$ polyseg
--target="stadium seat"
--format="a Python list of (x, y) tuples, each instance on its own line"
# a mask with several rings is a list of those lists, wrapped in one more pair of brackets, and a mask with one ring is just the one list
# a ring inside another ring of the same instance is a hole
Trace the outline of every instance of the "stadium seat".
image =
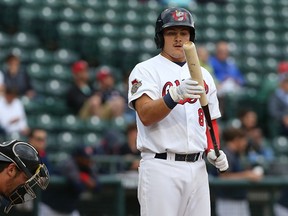
[(101, 13), (99, 13), (95, 10), (91, 9), (93, 8), (88, 7), (82, 11), (80, 15), (81, 15), (81, 18), (82, 22), (86, 22), (88, 23), (95, 24), (100, 23), (102, 21), (101, 18)]
[(109, 128), (109, 125), (107, 121), (103, 120), (96, 116), (92, 116), (94, 117), (91, 117), (85, 121), (85, 129), (87, 132), (91, 132), (102, 133)]
[(75, 148), (77, 146), (82, 144), (81, 136), (79, 134), (71, 132), (72, 131), (65, 131), (57, 134), (56, 140), (58, 145), (58, 151), (61, 152), (71, 153)]
[(227, 28), (225, 29), (224, 27), (223, 31), (224, 30), (222, 37), (224, 40), (228, 41), (232, 41), (236, 43), (239, 43), (242, 38), (242, 37), (237, 30), (236, 30), (232, 28)]
[(281, 47), (276, 45), (273, 43), (266, 43), (262, 45), (263, 56), (264, 55), (266, 57), (273, 57), (277, 59), (280, 59), (282, 56), (282, 52)]
[(262, 79), (260, 75), (259, 77), (259, 74), (255, 72), (251, 71), (253, 72), (249, 72), (245, 73), (245, 78), (246, 82), (245, 86), (253, 87), (257, 88), (260, 87), (261, 83), (262, 85)]
[(117, 58), (118, 41), (106, 36), (102, 37), (100, 37), (97, 42), (97, 51), (96, 53), (98, 61), (102, 63), (103, 64), (107, 64), (116, 65), (118, 65), (116, 64), (122, 60), (119, 58)]
[(62, 7), (64, 7), (64, 2), (56, 0), (43, 0), (41, 1), (42, 5), (43, 5), (57, 10), (61, 8)]
[(11, 36), (8, 34), (4, 32), (0, 32), (0, 42), (1, 52), (3, 48), (8, 48), (10, 46), (11, 42)]
[(230, 15), (223, 16), (222, 23), (224, 30), (225, 28), (229, 29), (227, 28), (234, 29), (239, 29), (241, 26), (241, 21), (239, 19), (240, 17), (239, 16), (234, 14), (230, 14)]
[(45, 6), (46, 7), (41, 8), (38, 14), (38, 17), (37, 22), (34, 22), (35, 24), (37, 23), (37, 33), (39, 37), (42, 41), (44, 46), (48, 48), (55, 48), (57, 45), (57, 30), (56, 26), (59, 21), (59, 11), (53, 8)]
[(117, 117), (113, 119), (110, 121), (111, 127), (111, 128), (121, 132), (125, 134), (126, 132), (127, 127), (127, 123), (123, 117), (121, 116), (119, 117)]
[(4, 30), (7, 32), (11, 33), (15, 33), (17, 30), (18, 20), (18, 16), (19, 0), (6, 0), (0, 2), (0, 15), (1, 13), (0, 20), (1, 24), (0, 26), (0, 30)]
[(56, 28), (57, 28), (58, 39), (58, 43), (59, 47), (64, 48), (75, 50), (77, 50), (77, 35), (76, 26), (78, 25), (69, 22), (67, 21), (63, 21), (58, 23)]
[(10, 50), (6, 48), (7, 49), (3, 48), (5, 49), (2, 48), (0, 52), (0, 61), (1, 63), (5, 62), (6, 58), (8, 55), (9, 53), (10, 55)]
[(103, 37), (116, 38), (117, 39), (119, 35), (120, 30), (118, 25), (113, 24), (108, 22), (104, 23), (102, 25), (98, 26), (98, 35), (99, 37)]
[[(81, 14), (79, 9), (78, 11), (76, 7), (64, 7), (66, 8), (62, 8), (59, 12), (59, 19), (65, 22), (76, 23), (81, 21)], [(76, 0), (75, 2), (77, 2)]]
[(26, 32), (35, 33), (38, 29), (38, 25), (35, 25), (35, 21), (36, 23), (38, 18), (38, 14), (35, 10), (35, 9), (29, 7), (21, 6), (18, 12), (19, 22), (19, 30), (22, 31)]
[(251, 16), (246, 15), (248, 16), (244, 15), (246, 16), (238, 21), (240, 21), (239, 24), (240, 24), (242, 28), (248, 29), (252, 29), (257, 30), (260, 28), (260, 20), (257, 19), (256, 16), (253, 16), (249, 15)]
[(18, 47), (22, 47), (26, 49), (33, 49), (39, 46), (40, 42), (39, 44), (38, 38), (33, 35), (33, 34), (25, 32), (18, 32), (12, 36), (11, 41), (11, 45), (14, 46)]
[[(42, 103), (44, 107), (43, 108), (43, 109), (45, 112), (55, 116), (61, 116), (66, 115), (71, 112), (71, 111), (67, 104), (65, 100), (50, 96), (46, 96), (44, 99), (44, 100)], [(54, 108), (57, 107), (57, 109)]]
[(62, 48), (57, 50), (56, 50), (53, 55), (54, 55), (53, 62), (56, 63), (62, 64), (68, 66), (70, 65), (80, 58), (80, 57), (74, 50)]
[(204, 34), (202, 36), (201, 40), (208, 41), (212, 41), (216, 42), (217, 41), (221, 38), (221, 33), (216, 29), (211, 27), (207, 27), (209, 28), (205, 29)]
[(257, 57), (261, 55), (262, 55), (261, 45), (256, 43), (250, 42), (246, 43), (245, 42), (242, 46), (242, 52), (246, 54), (245, 55), (252, 57)]
[(101, 134), (98, 134), (94, 132), (89, 132), (87, 133), (83, 133), (81, 136), (82, 141), (84, 145), (89, 146), (91, 146), (97, 148), (99, 147), (101, 138)]
[(222, 14), (223, 14), (223, 10), (222, 7), (223, 9), (222, 5), (217, 4), (213, 2), (209, 2), (205, 4), (201, 7), (205, 7), (205, 10), (207, 14), (212, 14), (218, 16)]
[(48, 79), (44, 87), (45, 89), (45, 95), (48, 96), (63, 98), (64, 98), (68, 89), (69, 85), (69, 84), (63, 81), (62, 81), (55, 79), (50, 79), (49, 81)]
[[(98, 26), (90, 22), (86, 21), (81, 23), (77, 26), (77, 33), (81, 39), (82, 38), (85, 37), (85, 38), (90, 37), (92, 37), (95, 42), (95, 38), (99, 37), (98, 36)], [(85, 40), (84, 38), (83, 40)]]
[(126, 24), (120, 27), (122, 31), (119, 31), (120, 35), (119, 36), (123, 38), (143, 39), (139, 36), (141, 35), (140, 32), (140, 28), (139, 30), (138, 26), (130, 24)]
[(88, 8), (90, 8), (96, 11), (101, 10), (103, 10), (103, 6), (104, 4), (102, 0), (86, 0), (82, 1), (82, 3), (83, 7)]
[(151, 37), (151, 39), (147, 38), (146, 39), (142, 38), (144, 39), (140, 41), (139, 44), (139, 49), (141, 50), (141, 54), (142, 52), (147, 53), (156, 54), (156, 46), (154, 41)]
[(126, 11), (123, 11), (122, 15), (122, 19), (123, 23), (128, 24), (139, 25), (137, 26), (142, 25), (142, 21), (143, 17), (141, 16), (139, 16), (139, 12), (138, 11), (133, 9), (130, 9)]
[(154, 39), (155, 32), (155, 28), (154, 25), (150, 24), (146, 24), (148, 25), (143, 26), (142, 30), (141, 28), (140, 31), (141, 35), (143, 38), (147, 38)]
[(42, 128), (48, 131), (52, 131), (57, 130), (59, 126), (59, 122), (58, 118), (52, 115), (46, 113), (42, 113), (42, 114), (34, 116), (34, 127)]
[(43, 81), (50, 77), (49, 71), (49, 68), (46, 66), (42, 64), (36, 63), (32, 63), (28, 65), (27, 66), (27, 71), (29, 75), (32, 79), (42, 80)]
[(60, 120), (61, 129), (64, 131), (69, 131), (80, 132), (85, 131), (84, 128), (84, 121), (82, 120), (78, 117), (72, 114), (65, 114), (67, 115), (63, 115)]
[(53, 52), (46, 50), (42, 48), (37, 48), (31, 51), (31, 61), (34, 62), (41, 64), (50, 65), (52, 62), (53, 64)]
[(72, 81), (72, 76), (70, 68), (70, 66), (64, 66), (66, 65), (59, 63), (54, 64), (50, 65), (49, 70), (49, 78), (51, 79), (55, 79), (64, 81), (68, 82)]
[(265, 57), (267, 58), (263, 58), (259, 59), (259, 61), (262, 67), (262, 71), (264, 74), (268, 74), (275, 71), (277, 67), (278, 62), (277, 59), (278, 58), (272, 57)]
[(258, 41), (258, 44), (261, 39), (261, 37), (260, 37), (258, 32), (252, 29), (247, 29), (244, 33), (244, 37), (246, 42), (248, 43), (250, 42), (257, 43)]
[(118, 45), (119, 49), (125, 53), (132, 53), (137, 51), (138, 49), (138, 41), (134, 39), (132, 39), (128, 37), (124, 38), (122, 38), (118, 41)]
[(284, 136), (278, 136), (273, 139), (273, 147), (275, 151), (278, 156), (281, 155), (287, 155), (288, 153), (288, 139)]

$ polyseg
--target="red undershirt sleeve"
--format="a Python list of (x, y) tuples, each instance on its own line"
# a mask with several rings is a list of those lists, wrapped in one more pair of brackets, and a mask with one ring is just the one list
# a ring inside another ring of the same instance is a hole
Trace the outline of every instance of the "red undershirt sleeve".
[[(220, 150), (220, 146), (219, 131), (218, 124), (216, 119), (214, 119), (213, 121), (212, 119), (212, 124), (215, 135), (216, 140), (219, 148)], [(213, 144), (209, 130), (208, 126), (206, 130), (207, 142), (207, 148), (206, 153), (208, 153), (210, 149), (214, 149)]]

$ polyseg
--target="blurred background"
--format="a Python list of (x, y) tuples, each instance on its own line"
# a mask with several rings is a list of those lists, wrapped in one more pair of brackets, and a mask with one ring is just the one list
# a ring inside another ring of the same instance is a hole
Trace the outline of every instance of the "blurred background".
[[(136, 64), (158, 54), (154, 41), (154, 24), (160, 12), (168, 6), (181, 6), (190, 10), (195, 20), (196, 38), (196, 46), (205, 48), (209, 56), (217, 56), (217, 42), (224, 41), (228, 44), (229, 60), (236, 64), (244, 80), (238, 91), (232, 91), (229, 85), (221, 96), (220, 104), (223, 116), (220, 120), (221, 132), (230, 127), (247, 129), (250, 135), (247, 139), (256, 143), (257, 147), (250, 143), (243, 154), (243, 163), (251, 168), (261, 167), (264, 174), (264, 180), (257, 183), (247, 183), (245, 179), (233, 182), (222, 182), (211, 174), (212, 204), (214, 215), (214, 188), (231, 184), (236, 187), (242, 186), (249, 189), (247, 199), (250, 203), (251, 215), (274, 216), (273, 207), (280, 196), (280, 191), (288, 185), (287, 171), (288, 159), (288, 134), (282, 130), (284, 126), (271, 110), (271, 98), (288, 74), (288, 66), (284, 64), (288, 59), (288, 0), (244, 0), (200, 1), (108, 0), (0, 0), (0, 72), (1, 97), (5, 98), (8, 88), (6, 82), (5, 73), (12, 67), (8, 57), (15, 56), (19, 61), (17, 68), (25, 73), (28, 79), (19, 79), (23, 83), (31, 83), (29, 90), (33, 91), (32, 95), (17, 89), (17, 98), (24, 111), (24, 128), (10, 130), (0, 119), (0, 140), (15, 139), (28, 140), (30, 131), (37, 128), (45, 131), (45, 154), (53, 170), (52, 187), (63, 187), (63, 173), (59, 173), (58, 165), (74, 154), (75, 149), (89, 147), (93, 148), (92, 169), (97, 173), (99, 186), (96, 192), (80, 191), (77, 208), (82, 215), (139, 215), (139, 208), (136, 195), (137, 175), (137, 165), (133, 164), (140, 158), (135, 146), (136, 133), (132, 133), (136, 115), (127, 106), (127, 79), (130, 72)], [(75, 71), (75, 62), (85, 61), (85, 69), (88, 74), (87, 86), (99, 93), (105, 111), (108, 105), (109, 115), (96, 113), (86, 116), (74, 112), (66, 101), (69, 90), (75, 81), (75, 74), (84, 68)], [(116, 94), (121, 96), (123, 100), (115, 104), (104, 98), (105, 93), (100, 82), (106, 77), (106, 70), (113, 81), (107, 91), (110, 99)], [(20, 208), (10, 215), (38, 215), (37, 210), (40, 198), (32, 206)], [(246, 126), (243, 119), (248, 110), (253, 113)], [(0, 103), (0, 115), (11, 114)], [(287, 116), (288, 102), (287, 91), (283, 98)], [(268, 156), (261, 152), (262, 147), (270, 152)], [(219, 93), (222, 81), (215, 78), (219, 85)], [(115, 114), (115, 107), (120, 111)], [(288, 119), (286, 125), (288, 129)]]

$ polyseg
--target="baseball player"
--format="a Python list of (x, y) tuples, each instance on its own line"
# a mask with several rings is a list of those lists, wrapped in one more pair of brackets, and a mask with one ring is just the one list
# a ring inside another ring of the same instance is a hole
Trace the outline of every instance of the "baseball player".
[(202, 108), (198, 99), (206, 91), (214, 129), (217, 133), (217, 126), (216, 119), (221, 116), (214, 82), (209, 72), (202, 68), (205, 85), (205, 89), (195, 81), (191, 79), (182, 46), (187, 41), (195, 41), (195, 31), (193, 18), (190, 12), (183, 8), (170, 8), (163, 11), (156, 20), (155, 35), (156, 46), (162, 50), (160, 54), (135, 66), (129, 77), (128, 103), (130, 108), (135, 109), (138, 130), (137, 145), (142, 157), (140, 164), (139, 173), (138, 197), (142, 216), (210, 216), (210, 200), (208, 178), (204, 156), (217, 168), (221, 171), (225, 171), (229, 167), (225, 153), (220, 150), (220, 157), (216, 157), (206, 124)]
[(34, 147), (27, 143), (21, 141), (14, 140), (10, 141), (4, 142), (0, 145), (0, 206), (5, 206), (4, 211), (7, 214), (13, 206), (27, 201), (36, 198), (36, 195), (34, 191), (35, 187), (38, 186), (44, 190), (48, 186), (49, 182), (49, 173), (46, 167), (40, 160), (38, 153)]

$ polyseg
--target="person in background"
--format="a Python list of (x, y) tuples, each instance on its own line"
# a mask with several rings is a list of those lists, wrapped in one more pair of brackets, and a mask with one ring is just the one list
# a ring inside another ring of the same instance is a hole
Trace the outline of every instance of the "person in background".
[(277, 88), (272, 94), (269, 99), (268, 102), (268, 109), (269, 113), (272, 118), (272, 119), (276, 124), (277, 129), (279, 129), (278, 134), (286, 136), (288, 136), (288, 63), (287, 61), (285, 62), (280, 62), (278, 66), (278, 72), (279, 84)]
[(73, 114), (78, 116), (84, 119), (88, 118), (92, 116), (100, 116), (101, 110), (101, 97), (95, 93), (95, 89), (90, 85), (89, 80), (89, 72), (88, 74), (89, 67), (87, 62), (83, 60), (79, 60), (74, 63), (71, 68), (74, 82), (67, 92), (66, 103), (70, 107)]
[(80, 200), (80, 195), (86, 191), (97, 192), (99, 188), (99, 185), (97, 173), (94, 171), (93, 162), (94, 149), (89, 146), (82, 146), (82, 145), (75, 148), (70, 157), (58, 163), (58, 167), (55, 167), (54, 173), (63, 178), (64, 178), (65, 182), (63, 185), (47, 188), (45, 194), (42, 198), (41, 202), (39, 206), (39, 216), (45, 216), (49, 215), (58, 216), (81, 216), (77, 206)]
[(127, 166), (127, 170), (135, 170), (137, 171), (139, 166), (140, 160), (140, 152), (137, 148), (136, 139), (137, 141), (137, 127), (136, 123), (132, 123), (128, 125), (127, 130), (127, 142), (126, 142), (121, 146), (120, 151), (120, 155), (124, 155), (126, 158), (130, 158), (132, 159), (130, 164), (128, 168)]
[(47, 187), (50, 179), (49, 172), (46, 167), (41, 161), (39, 157), (36, 149), (28, 143), (22, 141), (14, 140), (10, 140), (4, 142), (0, 144), (0, 208), (4, 207), (4, 212), (7, 214), (13, 206), (21, 204), (33, 199), (36, 198), (35, 186), (39, 186), (44, 191)]
[[(257, 167), (253, 170), (250, 166), (246, 167), (242, 162), (242, 157), (245, 157), (245, 152), (247, 147), (248, 141), (246, 133), (243, 129), (237, 128), (229, 127), (224, 129), (222, 134), (223, 144), (223, 151), (225, 151), (228, 160), (229, 166), (228, 170), (222, 173), (220, 172), (215, 172), (215, 170), (210, 171), (212, 175), (216, 176), (221, 179), (240, 180), (247, 180), (256, 182), (262, 179), (263, 175), (263, 171), (261, 168)], [(231, 187), (227, 187), (216, 190), (215, 207), (217, 216), (237, 215), (246, 216), (250, 216), (250, 209), (249, 204), (247, 200), (247, 192), (243, 188), (239, 188), (232, 186)]]
[(214, 70), (212, 66), (209, 61), (210, 54), (206, 47), (203, 44), (202, 46), (198, 46), (197, 48), (197, 52), (199, 60), (200, 65), (204, 68), (209, 72), (210, 72), (210, 73), (214, 79), (216, 85), (217, 87), (217, 79), (215, 77)]
[(28, 136), (28, 142), (33, 145), (38, 152), (40, 157), (42, 161), (46, 166), (50, 172), (51, 174), (52, 172), (52, 168), (50, 164), (49, 160), (47, 156), (46, 150), (47, 144), (47, 134), (46, 130), (39, 128), (31, 128), (29, 133)]
[(8, 88), (12, 88), (17, 89), (18, 95), (20, 97), (26, 96), (30, 99), (34, 98), (36, 94), (36, 93), (32, 85), (31, 79), (25, 68), (21, 65), (21, 62), (20, 57), (14, 54), (9, 54), (6, 59), (6, 67), (3, 68), (4, 81), (4, 85)]
[(247, 153), (247, 158), (251, 164), (252, 166), (256, 166), (260, 165), (264, 167), (262, 168), (268, 169), (270, 164), (273, 162), (274, 158), (274, 153), (266, 138), (263, 134), (262, 128), (259, 127), (258, 122), (258, 116), (256, 112), (252, 109), (246, 108), (244, 108), (240, 110), (239, 114), (239, 118), (241, 125), (240, 127), (246, 132), (248, 138)]
[(10, 136), (15, 134), (19, 136), (26, 136), (29, 132), (29, 127), (27, 121), (27, 119), (24, 107), (21, 101), (18, 97), (18, 90), (12, 87), (6, 87), (5, 85), (4, 95), (0, 95), (0, 128), (2, 128), (2, 132), (4, 133), (4, 136)]
[(116, 87), (115, 78), (110, 68), (106, 66), (102, 66), (98, 71), (96, 71), (97, 90), (101, 95), (102, 100), (102, 104), (105, 108), (105, 114), (103, 113), (102, 117), (106, 119), (117, 118), (115, 117), (123, 116), (126, 108), (127, 107), (126, 103), (127, 99), (122, 92), (119, 91)]
[(240, 91), (242, 86), (244, 85), (245, 81), (244, 77), (235, 63), (231, 60), (229, 50), (229, 44), (225, 41), (221, 41), (217, 42), (216, 47), (215, 54), (210, 56), (209, 59), (210, 64), (212, 67), (216, 78), (218, 82), (218, 95), (220, 96), (224, 95), (228, 93), (236, 93), (236, 95)]

